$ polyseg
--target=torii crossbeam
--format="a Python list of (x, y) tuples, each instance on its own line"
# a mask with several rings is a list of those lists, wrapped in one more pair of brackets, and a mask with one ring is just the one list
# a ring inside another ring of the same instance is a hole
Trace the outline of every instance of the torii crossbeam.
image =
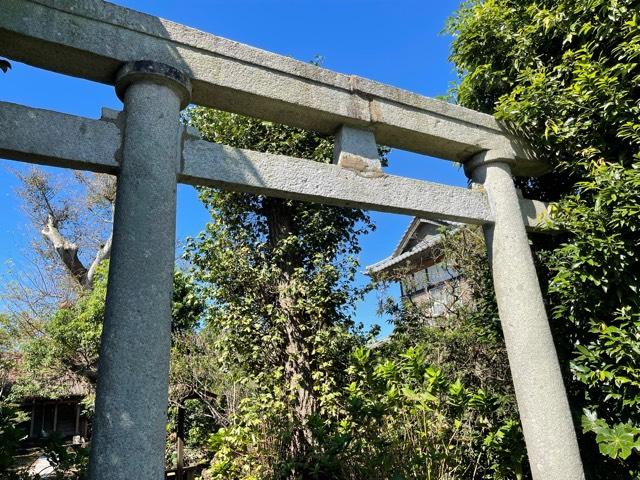
[[(0, 102), (0, 156), (11, 159), (118, 175), (113, 240), (101, 350), (89, 471), (90, 480), (158, 480), (164, 477), (164, 451), (170, 343), (170, 316), (175, 245), (176, 186), (178, 182), (216, 187), (348, 207), (354, 207), (483, 225), (493, 274), (496, 296), (533, 476), (537, 480), (576, 480), (584, 478), (575, 432), (525, 229), (535, 228), (546, 207), (541, 202), (519, 199), (511, 175), (536, 175), (546, 170), (521, 141), (507, 132), (490, 116), (354, 76), (346, 76), (98, 0), (0, 0), (0, 56), (57, 72), (113, 85), (124, 104), (124, 112), (104, 111), (101, 119), (95, 120)], [(207, 143), (179, 123), (179, 114), (190, 102), (338, 136), (334, 166)], [(484, 189), (470, 190), (384, 174), (374, 158), (376, 143), (463, 163), (467, 174)]]

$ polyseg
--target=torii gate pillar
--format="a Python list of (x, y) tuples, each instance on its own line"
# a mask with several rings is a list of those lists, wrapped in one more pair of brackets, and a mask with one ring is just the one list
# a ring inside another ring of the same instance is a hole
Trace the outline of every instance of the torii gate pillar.
[(534, 264), (520, 209), (519, 202), (510, 167), (514, 160), (497, 152), (487, 151), (477, 155), (465, 164), (465, 172), (475, 182), (484, 186), (495, 221), (483, 227), (493, 278), (496, 298), (530, 464), (534, 480), (583, 480), (584, 475), (570, 410)]
[(174, 68), (156, 62), (140, 61), (125, 64), (117, 75), (116, 91), (124, 103), (124, 138), (117, 187), (113, 234), (113, 242), (99, 364), (95, 414), (89, 466), (89, 479), (94, 480), (156, 480), (164, 478), (164, 460), (170, 344), (170, 329), (175, 251), (175, 232), (177, 173), (181, 151), (179, 113), (190, 101), (190, 84), (187, 76)]

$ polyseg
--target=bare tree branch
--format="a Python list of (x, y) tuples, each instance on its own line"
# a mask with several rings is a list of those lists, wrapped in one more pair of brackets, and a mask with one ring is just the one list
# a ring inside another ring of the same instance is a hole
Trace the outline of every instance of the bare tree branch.
[(112, 236), (111, 234), (105, 243), (98, 251), (94, 259), (87, 272), (86, 277), (85, 287), (89, 289), (91, 288), (96, 271), (100, 263), (110, 257), (112, 242)]
[(48, 217), (46, 225), (41, 231), (42, 235), (48, 239), (62, 262), (76, 281), (81, 285), (86, 286), (87, 282), (87, 276), (88, 270), (80, 260), (78, 256), (78, 247), (76, 243), (70, 242), (62, 236), (59, 230), (55, 219), (51, 213)]
[(42, 234), (47, 246), (34, 244), (34, 251), (53, 264), (58, 264), (75, 286), (72, 290), (91, 290), (98, 265), (111, 256), (111, 228), (116, 187), (115, 178), (107, 175), (94, 174), (90, 175), (79, 172), (75, 174), (75, 185), (67, 176), (61, 181), (41, 169), (33, 168), (26, 173), (14, 172), (23, 184), (17, 192), (24, 202), (25, 211)]

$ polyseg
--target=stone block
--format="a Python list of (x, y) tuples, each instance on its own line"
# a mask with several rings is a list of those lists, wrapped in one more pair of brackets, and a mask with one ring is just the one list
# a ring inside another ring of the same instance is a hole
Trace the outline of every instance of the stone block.
[(348, 126), (342, 126), (337, 132), (335, 136), (335, 140), (333, 162), (341, 167), (346, 168), (366, 177), (378, 177), (383, 175), (381, 164), (379, 158), (377, 145), (373, 132), (366, 130), (353, 128)]

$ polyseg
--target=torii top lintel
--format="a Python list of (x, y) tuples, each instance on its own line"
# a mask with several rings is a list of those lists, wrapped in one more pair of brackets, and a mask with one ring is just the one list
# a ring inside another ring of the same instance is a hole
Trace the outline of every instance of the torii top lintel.
[(491, 116), (355, 76), (348, 76), (222, 38), (156, 17), (98, 0), (0, 0), (0, 55), (41, 68), (109, 84), (114, 84), (116, 72), (125, 61), (152, 60), (173, 66), (188, 74), (193, 84), (193, 103), (252, 116), (325, 133), (334, 133), (342, 124), (373, 130), (377, 143), (462, 163), (479, 152), (490, 150), (515, 160), (512, 170), (515, 175), (536, 175), (545, 171), (545, 165), (535, 159), (520, 142)]

